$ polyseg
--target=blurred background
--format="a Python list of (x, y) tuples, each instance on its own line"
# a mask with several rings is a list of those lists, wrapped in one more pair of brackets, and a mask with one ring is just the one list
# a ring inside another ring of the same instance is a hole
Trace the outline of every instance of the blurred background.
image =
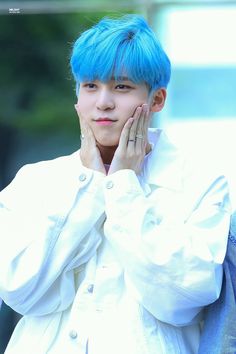
[[(0, 189), (4, 188), (12, 179), (20, 167), (24, 164), (52, 158), (73, 152), (80, 147), (78, 120), (74, 111), (75, 95), (74, 84), (69, 67), (69, 60), (72, 44), (81, 32), (105, 16), (117, 16), (127, 13), (138, 13), (144, 16), (157, 34), (172, 63), (172, 78), (169, 86), (167, 104), (162, 113), (155, 116), (151, 125), (166, 129), (173, 140), (190, 155), (203, 161), (206, 169), (214, 167), (226, 174), (229, 180), (234, 209), (236, 204), (236, 177), (235, 164), (236, 142), (236, 46), (235, 42), (236, 26), (236, 1), (206, 1), (178, 0), (172, 1), (150, 0), (128, 0), (124, 1), (96, 0), (6, 1), (0, 0)], [(2, 354), (19, 316), (3, 304), (0, 313), (0, 354)]]

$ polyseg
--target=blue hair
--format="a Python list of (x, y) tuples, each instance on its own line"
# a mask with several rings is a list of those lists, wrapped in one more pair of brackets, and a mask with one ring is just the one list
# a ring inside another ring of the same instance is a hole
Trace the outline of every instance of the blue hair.
[(120, 78), (125, 77), (137, 84), (146, 83), (151, 92), (162, 87), (166, 88), (170, 79), (171, 71), (171, 67), (169, 59), (162, 47), (155, 34), (142, 16), (136, 15), (126, 15), (118, 19), (113, 19), (105, 18), (89, 29), (84, 32), (75, 42), (73, 48), (70, 62), (73, 75), (77, 84), (81, 82), (85, 82), (98, 80), (103, 82), (107, 82), (112, 78), (118, 81)]

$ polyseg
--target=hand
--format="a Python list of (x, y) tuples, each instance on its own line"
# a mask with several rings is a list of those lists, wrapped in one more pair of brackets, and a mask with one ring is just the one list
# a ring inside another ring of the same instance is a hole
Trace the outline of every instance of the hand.
[(148, 134), (149, 118), (150, 112), (147, 104), (143, 104), (141, 107), (137, 107), (135, 111), (134, 116), (128, 119), (122, 130), (118, 146), (114, 155), (108, 174), (110, 174), (122, 169), (133, 169), (137, 175), (141, 170), (143, 161), (146, 154), (150, 149), (150, 145), (148, 142)]
[(81, 142), (80, 157), (83, 165), (86, 167), (96, 171), (106, 174), (106, 171), (98, 148), (96, 145), (96, 141), (93, 133), (86, 121), (82, 116), (79, 110), (79, 108), (77, 104), (76, 103), (75, 108), (76, 109), (78, 116), (79, 114), (81, 133)]

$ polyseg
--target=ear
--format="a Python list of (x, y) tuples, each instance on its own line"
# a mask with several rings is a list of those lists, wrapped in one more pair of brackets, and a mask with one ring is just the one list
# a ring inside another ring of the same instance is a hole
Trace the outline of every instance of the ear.
[(165, 104), (165, 100), (166, 100), (167, 93), (165, 88), (161, 88), (157, 90), (156, 90), (153, 95), (151, 102), (151, 106), (150, 108), (152, 112), (158, 112), (162, 110)]

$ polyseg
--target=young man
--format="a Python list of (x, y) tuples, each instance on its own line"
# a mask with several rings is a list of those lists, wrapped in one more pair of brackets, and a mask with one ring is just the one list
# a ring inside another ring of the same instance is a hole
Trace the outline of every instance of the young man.
[(129, 15), (116, 20), (105, 19), (81, 35), (74, 45), (71, 61), (72, 71), (76, 80), (77, 94), (76, 109), (79, 115), (82, 135), (81, 149), (71, 155), (23, 167), (12, 182), (0, 195), (0, 229), (1, 243), (0, 294), (6, 303), (23, 315), (12, 336), (5, 354), (56, 354), (60, 353), (77, 354), (155, 354), (166, 353), (196, 354), (198, 350), (202, 309), (217, 299), (220, 293), (222, 278), (222, 264), (225, 255), (230, 215), (227, 184), (223, 176), (206, 176), (205, 170), (194, 174), (187, 168), (178, 152), (160, 129), (147, 129), (152, 112), (158, 112), (164, 107), (167, 87), (170, 76), (170, 63), (154, 34), (142, 17)]

